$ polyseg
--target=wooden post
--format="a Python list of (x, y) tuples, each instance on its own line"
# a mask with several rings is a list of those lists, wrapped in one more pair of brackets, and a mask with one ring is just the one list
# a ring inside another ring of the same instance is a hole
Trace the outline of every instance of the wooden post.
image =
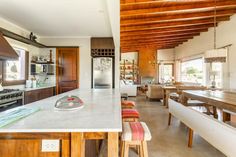
[(171, 123), (172, 114), (171, 116), (171, 113), (169, 113), (168, 124), (169, 127)]
[(231, 115), (229, 113), (223, 112), (223, 122), (231, 121)]
[(190, 128), (189, 127), (189, 132), (188, 145), (189, 148), (192, 148), (193, 138), (193, 130)]
[(65, 139), (61, 140), (61, 146), (62, 148), (61, 157), (70, 157), (70, 140), (68, 139)]
[(108, 132), (108, 157), (116, 157), (120, 156), (118, 154), (119, 151), (118, 148), (118, 132)]
[(71, 157), (85, 157), (85, 141), (83, 137), (83, 133), (71, 133)]
[(188, 102), (188, 98), (183, 94), (185, 93), (181, 94), (183, 95), (181, 101), (181, 103), (185, 106), (187, 106)]
[(163, 105), (166, 106), (166, 91), (167, 90), (163, 89)]

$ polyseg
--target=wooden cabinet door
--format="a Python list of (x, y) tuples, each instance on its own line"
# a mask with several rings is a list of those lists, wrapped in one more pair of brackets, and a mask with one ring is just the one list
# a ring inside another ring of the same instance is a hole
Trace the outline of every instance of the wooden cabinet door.
[(38, 90), (31, 90), (33, 91), (28, 91), (24, 93), (24, 104), (28, 104), (39, 100), (39, 94)]
[(78, 88), (78, 54), (78, 48), (57, 48), (57, 94), (63, 93), (74, 89)]
[(52, 96), (54, 95), (54, 88), (52, 87), (49, 88), (41, 89), (29, 91), (26, 91), (24, 94), (24, 104), (26, 104), (41, 100)]
[(54, 94), (54, 88), (47, 88), (43, 89), (40, 89), (39, 92), (39, 98), (40, 100), (43, 99), (50, 97), (52, 97)]

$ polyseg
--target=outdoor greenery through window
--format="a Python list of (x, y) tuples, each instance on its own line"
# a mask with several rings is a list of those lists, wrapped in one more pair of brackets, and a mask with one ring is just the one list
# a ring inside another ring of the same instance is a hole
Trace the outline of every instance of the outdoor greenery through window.
[(173, 73), (173, 64), (160, 64), (159, 67), (159, 81), (160, 83), (164, 83), (171, 82), (172, 81)]
[(190, 61), (185, 61), (181, 63), (181, 81), (184, 82), (196, 83), (203, 84), (203, 77), (204, 79), (203, 72), (203, 67), (204, 69), (203, 64), (204, 66), (203, 59), (201, 58), (197, 58), (199, 59), (188, 60)]
[(4, 70), (4, 81), (6, 82), (17, 81), (21, 81), (26, 80), (26, 51), (22, 49), (14, 48), (19, 57), (19, 59), (17, 60), (13, 60), (5, 61)]
[(211, 66), (210, 79), (211, 83), (213, 81), (215, 81), (215, 84), (217, 88), (221, 88), (223, 85), (223, 64), (221, 63), (212, 63)]

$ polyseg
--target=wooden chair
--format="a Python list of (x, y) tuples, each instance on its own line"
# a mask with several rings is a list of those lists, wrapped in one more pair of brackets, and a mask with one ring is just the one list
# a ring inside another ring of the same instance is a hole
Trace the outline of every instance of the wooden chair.
[(123, 125), (123, 132), (121, 138), (121, 157), (128, 157), (129, 155), (129, 151), (130, 147), (138, 147), (138, 153), (140, 157), (148, 157), (147, 141), (150, 141), (151, 139), (151, 134), (147, 126), (144, 122), (124, 122)]

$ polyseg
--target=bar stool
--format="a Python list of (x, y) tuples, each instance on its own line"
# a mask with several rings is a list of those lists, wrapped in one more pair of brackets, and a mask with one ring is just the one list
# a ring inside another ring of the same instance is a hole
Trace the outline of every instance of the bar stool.
[(122, 109), (122, 118), (123, 122), (137, 122), (138, 121), (140, 116), (139, 112), (135, 109)]
[(129, 148), (132, 147), (138, 147), (138, 153), (140, 157), (148, 157), (147, 141), (150, 141), (151, 139), (151, 134), (148, 127), (147, 127), (146, 123), (142, 122), (123, 122), (123, 132), (121, 138), (122, 142), (121, 145), (121, 157), (128, 157), (129, 153)]
[(122, 108), (129, 108), (130, 109), (135, 107), (136, 105), (134, 101), (122, 100), (124, 101), (121, 101)]

